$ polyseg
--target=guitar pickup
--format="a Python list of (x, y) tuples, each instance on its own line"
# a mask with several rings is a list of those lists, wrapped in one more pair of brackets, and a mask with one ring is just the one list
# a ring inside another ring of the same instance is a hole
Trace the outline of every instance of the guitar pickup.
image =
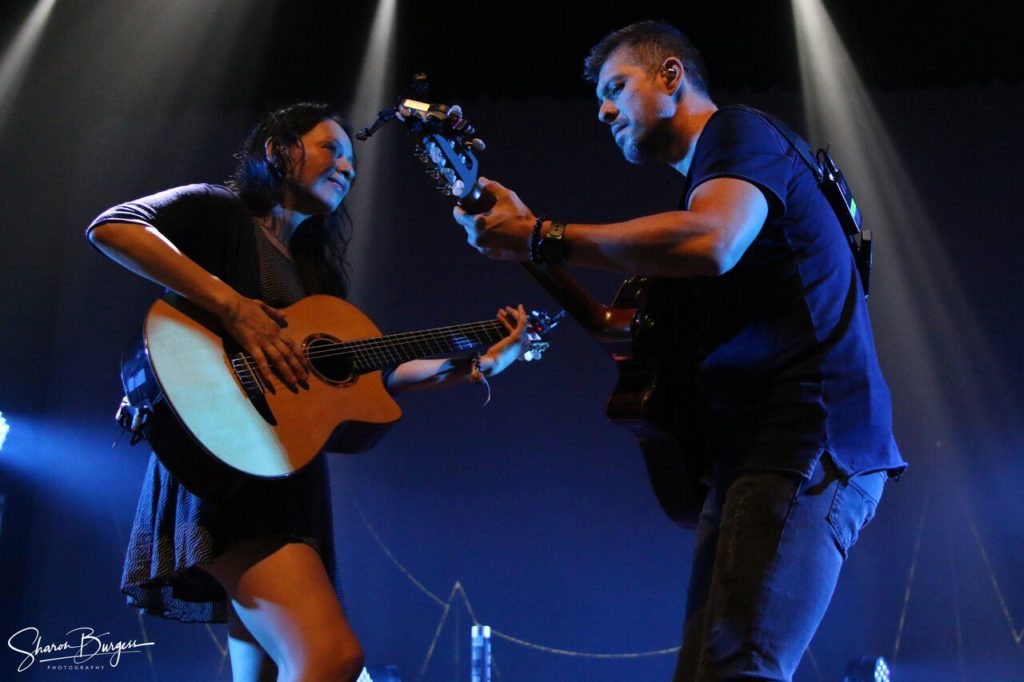
[(136, 406), (130, 403), (128, 396), (123, 396), (115, 414), (115, 420), (123, 429), (131, 434), (130, 444), (134, 445), (146, 438), (143, 429), (153, 412), (152, 407), (148, 401)]

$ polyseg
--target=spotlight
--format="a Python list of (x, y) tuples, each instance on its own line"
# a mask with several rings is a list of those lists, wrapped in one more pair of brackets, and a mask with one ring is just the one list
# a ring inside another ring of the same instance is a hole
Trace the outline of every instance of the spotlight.
[(842, 682), (891, 682), (889, 666), (883, 657), (865, 656), (849, 662)]
[(0, 450), (2, 450), (3, 445), (10, 428), (7, 422), (4, 418), (2, 412), (0, 412)]

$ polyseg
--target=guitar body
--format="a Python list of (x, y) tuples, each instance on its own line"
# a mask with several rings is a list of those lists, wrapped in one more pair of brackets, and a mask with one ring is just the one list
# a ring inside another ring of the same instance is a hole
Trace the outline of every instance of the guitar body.
[(618, 382), (606, 405), (606, 414), (612, 423), (629, 429), (641, 448), (652, 487), (662, 509), (671, 520), (685, 528), (695, 528), (707, 493), (707, 486), (700, 480), (709, 463), (706, 448), (683, 425), (685, 419), (694, 413), (694, 408), (685, 402), (692, 396), (692, 388), (659, 363), (660, 354), (650, 350), (642, 340), (656, 335), (647, 326), (648, 320), (637, 312), (643, 309), (649, 280), (642, 277), (635, 277), (623, 282), (610, 307), (597, 304), (581, 286), (562, 269), (536, 265), (526, 262), (523, 266), (595, 339), (614, 361), (618, 371)]
[[(254, 375), (244, 369), (240, 372), (235, 348), (212, 317), (181, 298), (172, 296), (155, 302), (147, 314), (141, 339), (128, 348), (122, 360), (122, 380), (131, 405), (147, 405), (151, 414), (143, 430), (161, 461), (185, 486), (197, 494), (215, 498), (225, 494), (246, 476), (273, 478), (286, 476), (304, 467), (324, 448), (339, 452), (361, 452), (370, 448), (387, 426), (401, 418), (401, 410), (384, 388), (380, 370), (361, 374), (343, 363), (315, 360), (307, 388), (293, 393), (277, 381), (276, 391), (257, 391)], [(282, 331), (304, 349), (324, 342), (381, 337), (380, 332), (368, 318), (351, 304), (331, 296), (312, 296), (284, 309), (289, 325)]]
[[(602, 344), (611, 352), (618, 371), (618, 381), (606, 404), (607, 417), (614, 423), (629, 429), (641, 448), (652, 487), (662, 509), (671, 520), (685, 528), (695, 528), (708, 490), (701, 477), (708, 462), (705, 451), (680, 425), (689, 408), (684, 402), (688, 392), (673, 379), (671, 373), (659, 367), (655, 359), (636, 353), (636, 340), (614, 347), (607, 341)], [(644, 288), (648, 280), (637, 277), (623, 283), (612, 304), (613, 308), (634, 312), (643, 305)]]

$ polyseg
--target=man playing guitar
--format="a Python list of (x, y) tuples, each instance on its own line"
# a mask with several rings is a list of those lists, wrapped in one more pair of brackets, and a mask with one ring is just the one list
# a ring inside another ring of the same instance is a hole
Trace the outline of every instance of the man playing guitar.
[(687, 180), (680, 209), (609, 225), (567, 224), (534, 214), (512, 190), (481, 178), (479, 185), (497, 201), (481, 213), (455, 208), (455, 220), (466, 229), (469, 244), (488, 257), (532, 262), (535, 268), (553, 270), (567, 264), (645, 276), (634, 329), (634, 355), (654, 362), (676, 433), (686, 438), (683, 455), (699, 470), (709, 491), (700, 516), (676, 681), (791, 678), (826, 609), (848, 550), (874, 513), (886, 480), (906, 468), (892, 435), (890, 396), (876, 358), (862, 282), (836, 215), (792, 145), (759, 112), (737, 107), (718, 108), (710, 97), (700, 56), (687, 38), (673, 26), (647, 21), (611, 33), (593, 48), (585, 63), (585, 76), (596, 84), (599, 113), (629, 163), (666, 163)]

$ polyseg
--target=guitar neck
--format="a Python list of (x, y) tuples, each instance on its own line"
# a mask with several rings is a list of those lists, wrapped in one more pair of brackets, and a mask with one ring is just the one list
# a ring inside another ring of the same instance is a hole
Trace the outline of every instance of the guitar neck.
[(388, 335), (378, 337), (338, 342), (332, 350), (351, 356), (356, 369), (363, 372), (375, 371), (416, 359), (464, 354), (481, 347), (490, 345), (509, 335), (508, 330), (496, 319), (484, 321)]
[(636, 308), (620, 308), (607, 306), (599, 303), (573, 278), (561, 268), (534, 264), (527, 260), (520, 263), (540, 285), (590, 334), (602, 342), (622, 341), (631, 338), (631, 327)]

